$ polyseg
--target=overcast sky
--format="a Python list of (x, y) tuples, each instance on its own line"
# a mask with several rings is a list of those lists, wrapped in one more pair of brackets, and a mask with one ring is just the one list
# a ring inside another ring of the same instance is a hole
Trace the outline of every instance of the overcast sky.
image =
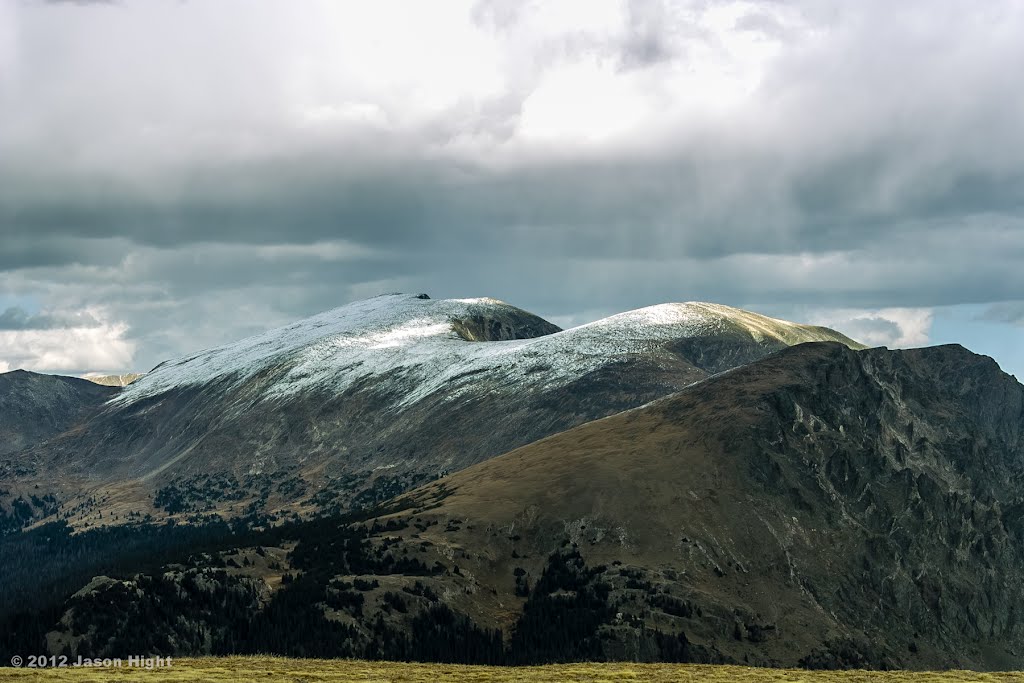
[(0, 368), (63, 372), (146, 370), (158, 362), (385, 291), (426, 292), (435, 297), (494, 296), (566, 325), (665, 301), (710, 300), (801, 321), (829, 324), (868, 343), (902, 347), (955, 341), (996, 358), (1006, 371), (1024, 375), (1024, 2), (914, 0), (672, 1), (290, 2), (125, 0), (109, 2), (0, 0)]

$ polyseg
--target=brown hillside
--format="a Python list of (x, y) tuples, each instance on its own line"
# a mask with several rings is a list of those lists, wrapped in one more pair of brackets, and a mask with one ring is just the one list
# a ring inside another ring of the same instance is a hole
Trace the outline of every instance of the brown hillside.
[[(440, 522), (420, 535), (445, 545), (483, 592), (493, 587), (498, 597), (460, 599), (463, 608), (508, 628), (517, 566), (535, 582), (550, 552), (575, 543), (590, 565), (605, 564), (620, 614), (633, 614), (650, 627), (684, 631), (688, 638), (732, 659), (788, 664), (860, 657), (877, 665), (940, 666), (967, 664), (989, 668), (1024, 664), (1019, 615), (1024, 603), (1022, 526), (1024, 458), (1024, 389), (990, 360), (954, 346), (906, 351), (853, 351), (838, 344), (797, 345), (763, 361), (708, 379), (676, 395), (533, 443), (413, 492), (404, 502), (421, 523)], [(651, 606), (652, 596), (660, 593), (684, 600), (695, 613), (673, 617)], [(643, 576), (631, 589), (622, 577), (636, 570)]]

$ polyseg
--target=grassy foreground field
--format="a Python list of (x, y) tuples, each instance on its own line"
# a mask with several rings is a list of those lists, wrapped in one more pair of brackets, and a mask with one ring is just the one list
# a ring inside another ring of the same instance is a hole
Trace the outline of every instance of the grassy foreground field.
[(39, 669), (0, 669), (0, 680), (97, 682), (101, 681), (192, 682), (284, 681), (293, 683), (348, 682), (393, 682), (432, 683), (436, 681), (511, 683), (578, 681), (616, 683), (622, 681), (673, 683), (738, 681), (744, 683), (779, 682), (824, 683), (948, 683), (968, 681), (1000, 682), (1011, 681), (1024, 683), (1024, 673), (926, 672), (837, 672), (767, 669), (727, 666), (616, 663), (612, 664), (575, 664), (520, 668), (334, 660), (303, 660), (269, 657), (174, 659), (169, 667), (149, 670), (131, 667)]

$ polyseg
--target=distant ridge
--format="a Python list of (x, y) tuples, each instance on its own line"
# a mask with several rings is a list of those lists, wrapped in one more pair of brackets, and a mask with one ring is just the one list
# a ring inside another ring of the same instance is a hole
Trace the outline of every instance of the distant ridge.
[(128, 373), (119, 375), (84, 375), (82, 378), (94, 383), (105, 386), (124, 387), (134, 382), (143, 376), (143, 373)]
[(116, 389), (99, 385), (77, 378), (15, 370), (11, 372), (0, 374), (0, 455), (9, 454), (31, 447), (75, 427), (94, 415), (107, 400), (117, 393)]

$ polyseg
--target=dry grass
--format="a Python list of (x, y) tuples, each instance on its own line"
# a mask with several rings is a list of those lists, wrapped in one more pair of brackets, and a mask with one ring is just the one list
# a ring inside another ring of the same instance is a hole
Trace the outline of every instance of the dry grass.
[(79, 669), (71, 668), (46, 670), (0, 669), (0, 680), (93, 682), (100, 681), (192, 682), (282, 681), (294, 683), (341, 682), (394, 682), (429, 683), (448, 681), (510, 683), (578, 681), (614, 683), (624, 681), (671, 683), (739, 681), (743, 683), (779, 682), (808, 683), (915, 683), (1024, 681), (1024, 673), (926, 672), (817, 672), (725, 666), (619, 664), (576, 664), (518, 668), (332, 660), (301, 660), (271, 657), (175, 659), (170, 667), (150, 670), (134, 668)]

